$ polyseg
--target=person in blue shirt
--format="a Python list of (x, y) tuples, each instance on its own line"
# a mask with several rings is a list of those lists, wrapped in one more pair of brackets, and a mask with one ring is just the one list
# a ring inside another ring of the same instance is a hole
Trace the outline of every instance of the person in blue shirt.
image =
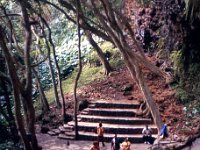
[(121, 141), (117, 136), (117, 134), (115, 134), (111, 142), (111, 150), (120, 150), (120, 145)]
[(161, 129), (160, 132), (160, 137), (164, 138), (162, 139), (169, 137), (168, 131), (167, 128), (167, 124), (164, 124)]

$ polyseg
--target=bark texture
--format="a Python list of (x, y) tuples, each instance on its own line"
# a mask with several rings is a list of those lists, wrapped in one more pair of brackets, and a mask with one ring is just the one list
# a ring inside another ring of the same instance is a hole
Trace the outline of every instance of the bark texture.
[[(115, 12), (112, 8), (112, 7), (111, 3), (105, 0), (101, 0), (100, 2), (90, 0), (91, 6), (93, 8), (87, 8), (92, 10), (104, 29), (108, 34), (111, 38), (114, 44), (117, 46), (121, 53), (125, 62), (125, 63), (129, 70), (133, 79), (135, 79), (143, 94), (147, 105), (149, 108), (153, 117), (154, 121), (158, 128), (158, 130), (160, 130), (163, 124), (159, 112), (153, 99), (150, 91), (147, 85), (146, 84), (144, 77), (142, 73), (142, 65), (146, 67), (150, 70), (160, 75), (164, 74), (157, 68), (147, 61), (142, 51), (142, 49), (137, 42), (134, 37), (133, 31), (132, 33), (129, 23), (125, 21), (124, 20), (121, 14), (119, 16), (119, 12)], [(127, 33), (125, 29), (128, 29), (129, 33), (133, 40), (132, 41), (135, 46), (136, 44), (135, 49), (139, 51), (140, 53), (138, 54), (133, 51), (126, 40), (127, 38), (125, 33)], [(100, 6), (102, 6), (104, 10), (99, 10)]]

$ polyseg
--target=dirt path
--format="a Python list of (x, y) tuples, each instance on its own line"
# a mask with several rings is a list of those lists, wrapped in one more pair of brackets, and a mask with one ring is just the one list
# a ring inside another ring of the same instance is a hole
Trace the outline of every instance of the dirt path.
[[(43, 150), (89, 150), (92, 144), (92, 141), (69, 141), (69, 145), (67, 145), (67, 140), (63, 140), (56, 138), (58, 137), (53, 137), (46, 134), (37, 134), (38, 141), (39, 143), (43, 148)], [(150, 147), (150, 145), (142, 144), (132, 144), (131, 147), (131, 149), (138, 150), (148, 150), (148, 147)], [(100, 143), (100, 149), (103, 150), (111, 150), (110, 143), (106, 143), (104, 144), (107, 146), (103, 147), (102, 147)]]

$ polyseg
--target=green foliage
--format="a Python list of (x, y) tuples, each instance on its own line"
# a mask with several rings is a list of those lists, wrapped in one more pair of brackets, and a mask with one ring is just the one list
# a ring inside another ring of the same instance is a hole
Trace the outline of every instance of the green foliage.
[[(117, 48), (113, 47), (112, 43), (108, 42), (102, 42), (100, 45), (100, 46), (106, 56), (106, 53), (109, 54), (109, 58), (108, 59), (111, 65), (111, 66), (116, 67), (122, 65), (120, 64), (124, 64), (123, 63), (120, 52), (119, 51)], [(99, 66), (100, 64), (99, 58), (96, 52), (94, 51), (93, 51), (87, 55), (88, 63), (89, 61), (90, 65), (95, 66)]]
[(101, 63), (97, 54), (96, 51), (93, 50), (90, 54), (88, 54), (87, 58), (90, 65), (93, 66), (100, 66)]
[(173, 63), (173, 67), (175, 71), (175, 73), (182, 76), (181, 74), (183, 73), (184, 68), (182, 67), (184, 67), (182, 59), (182, 54), (183, 54), (181, 50), (177, 51), (174, 51), (172, 52), (170, 57)]
[(178, 83), (176, 97), (179, 101), (185, 104), (190, 102), (194, 99), (198, 99), (200, 94), (197, 93), (199, 93), (199, 89), (200, 69), (200, 64), (198, 63), (192, 63), (190, 62), (187, 72), (184, 69), (184, 67), (183, 55), (182, 51), (173, 51), (171, 55), (171, 59), (173, 63), (176, 75), (178, 76)]
[(14, 143), (10, 141), (7, 141), (1, 144), (0, 145), (0, 150), (22, 150), (22, 148), (23, 146), (19, 144), (14, 144)]
[(191, 102), (194, 98), (194, 97), (185, 90), (183, 88), (179, 87), (176, 89), (176, 95), (175, 96), (178, 100), (179, 101), (184, 104)]
[(104, 42), (101, 46), (101, 48), (105, 51), (110, 53), (111, 55), (111, 56), (109, 60), (109, 61), (112, 67), (115, 68), (121, 66), (123, 64), (124, 64), (120, 51), (116, 48), (115, 47), (114, 48), (112, 44), (108, 42)]
[(121, 9), (123, 4), (123, 0), (112, 0), (112, 2), (111, 2), (115, 9)]
[(198, 103), (196, 107), (197, 112), (200, 114), (200, 103)]
[(165, 47), (165, 39), (164, 38), (160, 38), (156, 44), (157, 44), (158, 49), (164, 49)]
[[(90, 83), (99, 78), (103, 78), (104, 76), (101, 72), (101, 68), (99, 67), (90, 67), (89, 65), (85, 65), (83, 68), (79, 81), (78, 86), (79, 87), (86, 85)], [(77, 73), (77, 70), (73, 71), (73, 72), (70, 76), (69, 75), (67, 79), (63, 81), (63, 92), (66, 93), (73, 92), (75, 78)], [(49, 102), (52, 103), (54, 102), (54, 95), (53, 88), (50, 88), (47, 92), (46, 90), (46, 95)]]
[(96, 80), (100, 79), (104, 77), (104, 75), (101, 71), (103, 70), (99, 67), (90, 67), (89, 65), (85, 65), (83, 69), (83, 71), (80, 77), (80, 81), (79, 82), (78, 87), (89, 84), (90, 83)]
[(0, 137), (0, 143), (3, 143), (10, 138), (9, 133), (7, 129), (8, 124), (7, 123), (6, 121), (0, 113), (0, 134), (1, 132)]
[(150, 0), (137, 0), (137, 2), (143, 5), (147, 5), (152, 1)]

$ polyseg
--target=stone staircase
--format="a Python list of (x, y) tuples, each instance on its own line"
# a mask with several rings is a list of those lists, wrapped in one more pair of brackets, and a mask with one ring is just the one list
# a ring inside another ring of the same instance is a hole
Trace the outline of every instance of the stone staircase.
[[(139, 107), (139, 103), (134, 101), (128, 100), (116, 100), (110, 101), (101, 100), (97, 101), (92, 101), (89, 103), (89, 107), (83, 110), (78, 116), (78, 122), (79, 136), (80, 140), (95, 140), (97, 139), (97, 135), (94, 131), (100, 122), (102, 122), (105, 132), (104, 136), (105, 140), (110, 142), (116, 132), (119, 138), (123, 138), (128, 137), (131, 142), (136, 143), (141, 143), (142, 141), (142, 136), (141, 132), (147, 123), (152, 130), (153, 130), (153, 134), (157, 135), (157, 129), (153, 122), (150, 118), (142, 118), (136, 117), (135, 113)], [(65, 139), (73, 139), (74, 137), (74, 121), (70, 121), (72, 122), (69, 122), (63, 126), (59, 127), (60, 132), (58, 136), (58, 138)]]

